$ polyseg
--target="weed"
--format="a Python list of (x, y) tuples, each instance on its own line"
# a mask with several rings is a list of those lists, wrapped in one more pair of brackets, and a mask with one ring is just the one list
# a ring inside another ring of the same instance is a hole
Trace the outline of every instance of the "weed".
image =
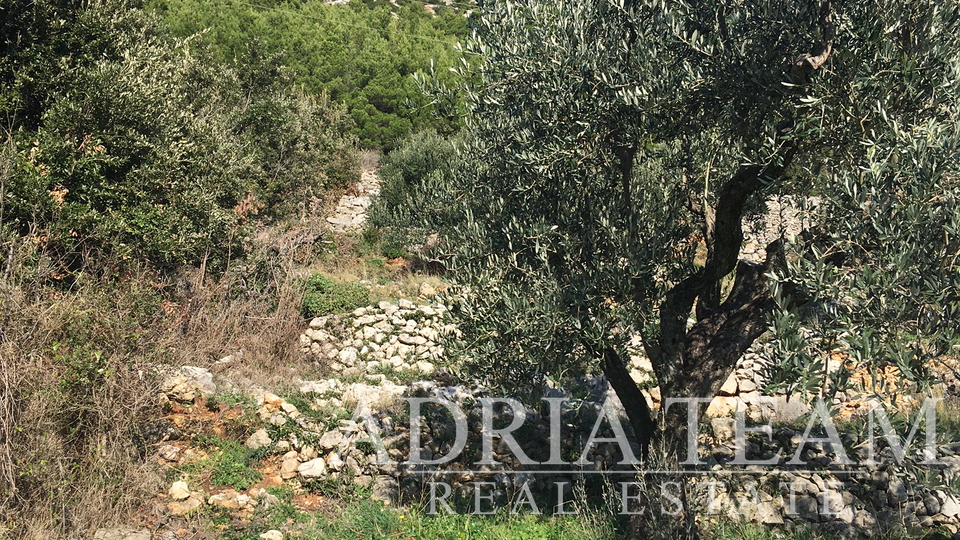
[(240, 407), (245, 410), (249, 410), (255, 408), (255, 404), (253, 398), (246, 394), (238, 393), (225, 392), (213, 395), (207, 399), (206, 404), (210, 410), (217, 410), (221, 404), (228, 408)]
[(258, 460), (256, 451), (248, 448), (235, 441), (222, 441), (221, 449), (212, 459), (212, 469), (210, 479), (213, 484), (231, 487), (239, 491), (246, 489), (262, 479), (262, 475), (251, 467)]
[(337, 283), (319, 274), (314, 274), (306, 281), (302, 307), (302, 314), (308, 318), (347, 312), (358, 307), (368, 305), (370, 301), (370, 294), (368, 289), (358, 284), (346, 283)]
[(262, 525), (266, 528), (278, 528), (290, 523), (304, 522), (310, 518), (306, 515), (299, 513), (292, 503), (292, 497), (293, 491), (291, 487), (285, 485), (269, 488), (268, 493), (278, 499), (278, 502), (267, 506), (259, 505), (253, 515), (253, 521), (258, 524)]
[(312, 419), (316, 422), (326, 431), (339, 427), (341, 420), (351, 419), (353, 413), (342, 407), (338, 407), (323, 399), (318, 394), (310, 392), (305, 393), (295, 392), (285, 397), (286, 401), (294, 405), (298, 409), (300, 413)]

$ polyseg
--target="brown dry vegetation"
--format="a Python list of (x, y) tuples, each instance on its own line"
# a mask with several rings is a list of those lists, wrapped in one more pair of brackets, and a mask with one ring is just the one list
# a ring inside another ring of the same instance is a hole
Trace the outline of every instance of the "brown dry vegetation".
[(28, 240), (16, 239), (4, 246), (9, 254), (0, 289), (3, 319), (0, 337), (0, 499), (0, 523), (9, 538), (57, 538), (91, 528), (126, 513), (142, 497), (155, 490), (158, 478), (150, 465), (141, 458), (150, 450), (145, 444), (144, 421), (151, 408), (155, 379), (148, 364), (163, 354), (152, 346), (151, 330), (159, 317), (158, 293), (148, 275), (129, 276), (112, 284), (82, 274), (69, 286), (52, 286), (37, 278), (49, 274), (40, 247)]
[(231, 353), (235, 359), (226, 366), (235, 380), (249, 379), (252, 384), (271, 384), (289, 377), (291, 370), (305, 369), (295, 343), (301, 327), (299, 277), (301, 258), (311, 258), (313, 237), (304, 231), (262, 236), (247, 259), (215, 277), (198, 269), (184, 270), (177, 279), (166, 279), (142, 268), (117, 273), (80, 272), (56, 279), (50, 277), (53, 264), (41, 243), (25, 238), (4, 238), (3, 248), (7, 256), (0, 286), (0, 538), (66, 538), (86, 534), (108, 524), (121, 522), (140, 504), (157, 493), (161, 474), (150, 458), (160, 437), (157, 390), (164, 366), (195, 365), (210, 367), (216, 359)]

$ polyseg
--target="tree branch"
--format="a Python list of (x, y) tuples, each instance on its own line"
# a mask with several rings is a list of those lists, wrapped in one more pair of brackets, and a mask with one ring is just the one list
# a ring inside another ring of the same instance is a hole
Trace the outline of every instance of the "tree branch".
[(727, 298), (711, 316), (694, 324), (687, 333), (680, 362), (685, 378), (677, 382), (671, 390), (674, 396), (703, 397), (716, 395), (736, 362), (749, 347), (767, 328), (767, 315), (775, 306), (768, 282), (767, 273), (784, 264), (783, 243), (778, 239), (767, 246), (765, 261), (762, 265), (748, 261), (740, 261), (737, 267), (734, 286)]
[(826, 62), (833, 50), (836, 33), (832, 18), (832, 2), (828, 0), (822, 4), (820, 14), (820, 23), (823, 42), (820, 51), (815, 55), (806, 54), (798, 59), (792, 66), (790, 70), (790, 76), (794, 84), (802, 85), (808, 83), (808, 76), (814, 71), (823, 66)]
[(656, 431), (656, 424), (651, 416), (651, 411), (642, 392), (629, 374), (623, 359), (617, 351), (609, 347), (603, 350), (603, 372), (622, 404), (632, 426), (641, 450), (641, 457), (646, 458), (648, 454), (650, 443)]

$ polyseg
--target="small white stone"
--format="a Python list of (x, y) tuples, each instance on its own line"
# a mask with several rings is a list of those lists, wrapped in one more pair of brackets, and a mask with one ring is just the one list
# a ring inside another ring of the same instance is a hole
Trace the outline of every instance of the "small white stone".
[(433, 374), (436, 370), (434, 364), (426, 360), (422, 360), (417, 362), (415, 366), (417, 370), (426, 375)]
[(738, 388), (738, 380), (735, 374), (731, 374), (724, 383), (719, 390), (719, 394), (723, 396), (731, 396), (736, 395)]
[(436, 289), (431, 285), (429, 283), (423, 282), (420, 286), (418, 291), (420, 296), (427, 297), (431, 297), (436, 295), (437, 293)]
[(180, 454), (180, 449), (176, 446), (167, 444), (160, 447), (158, 451), (159, 456), (163, 459), (169, 461), (176, 461)]
[(357, 361), (358, 357), (358, 352), (356, 348), (349, 347), (340, 351), (338, 358), (343, 365), (351, 366)]
[(187, 499), (190, 495), (190, 491), (188, 486), (186, 482), (181, 480), (182, 481), (177, 481), (172, 484), (168, 492), (169, 496), (173, 499), (178, 501)]
[(245, 446), (254, 450), (266, 447), (273, 443), (266, 429), (260, 428), (245, 441)]
[(337, 453), (331, 453), (326, 459), (326, 464), (330, 469), (334, 471), (340, 471), (345, 464), (344, 462)]
[(300, 465), (297, 470), (300, 475), (306, 478), (320, 477), (326, 475), (326, 465), (323, 458), (315, 458)]

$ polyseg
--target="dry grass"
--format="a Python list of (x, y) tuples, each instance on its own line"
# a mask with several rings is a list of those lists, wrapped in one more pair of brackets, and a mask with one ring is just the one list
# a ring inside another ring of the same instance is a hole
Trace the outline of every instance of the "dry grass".
[[(195, 269), (184, 272), (174, 282), (146, 271), (129, 270), (118, 276), (106, 277), (77, 272), (72, 283), (47, 279), (54, 265), (46, 258), (41, 245), (28, 238), (10, 235), (0, 243), (4, 250), (0, 282), (0, 538), (70, 539), (128, 519), (137, 507), (157, 493), (161, 479), (153, 457), (158, 442), (149, 431), (158, 415), (159, 367), (187, 365), (211, 366), (235, 380), (268, 387), (291, 379), (291, 371), (307, 370), (296, 344), (302, 326), (299, 284), (300, 258), (311, 259), (313, 236), (286, 230), (256, 245), (250, 257), (217, 275)], [(213, 366), (215, 360), (232, 353), (236, 360), (224, 365)]]
[[(278, 228), (261, 231), (252, 252), (247, 260), (232, 267), (216, 279), (202, 276), (197, 270), (185, 271), (180, 278), (182, 292), (164, 334), (169, 346), (177, 350), (172, 362), (178, 365), (196, 365), (209, 368), (247, 385), (271, 387), (291, 379), (291, 375), (309, 368), (299, 350), (298, 336), (305, 326), (300, 310), (303, 278), (309, 274), (305, 267), (314, 256), (318, 235), (305, 228)], [(232, 359), (226, 363), (215, 362), (229, 355)]]
[(4, 313), (0, 345), (0, 526), (10, 538), (63, 539), (125, 516), (145, 497), (155, 492), (160, 477), (145, 455), (141, 425), (154, 405), (155, 387), (147, 362), (150, 357), (138, 329), (152, 317), (141, 301), (155, 297), (144, 275), (112, 287), (82, 277), (69, 287), (49, 287), (35, 279), (48, 269), (33, 242), (19, 238), (5, 242), (6, 266), (0, 286), (0, 312)]
[(360, 283), (370, 289), (373, 304), (381, 300), (394, 301), (401, 298), (417, 300), (421, 285), (425, 283), (437, 290), (443, 290), (447, 285), (440, 277), (416, 272), (412, 268), (409, 260), (401, 258), (390, 259), (383, 255), (379, 240), (367, 238), (362, 234), (336, 234), (323, 245), (323, 253), (309, 268), (311, 272), (319, 272), (335, 281), (345, 283)]

